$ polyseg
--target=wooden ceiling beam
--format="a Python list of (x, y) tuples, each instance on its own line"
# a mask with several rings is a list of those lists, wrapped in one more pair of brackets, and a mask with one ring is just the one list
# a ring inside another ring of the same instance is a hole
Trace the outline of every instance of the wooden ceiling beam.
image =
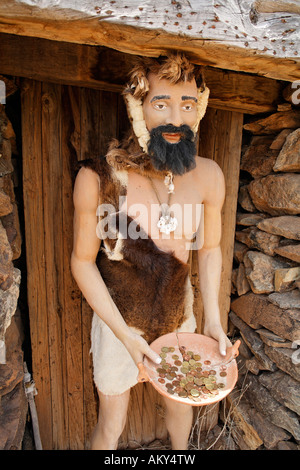
[[(123, 89), (134, 60), (135, 56), (104, 47), (78, 44), (0, 33), (0, 74), (24, 77), (44, 81), (98, 89), (119, 92)], [(209, 106), (217, 108), (252, 114), (270, 112), (276, 109), (276, 104), (280, 101), (283, 82), (259, 76), (214, 68), (207, 66), (205, 72), (206, 82), (211, 91), (210, 96)]]

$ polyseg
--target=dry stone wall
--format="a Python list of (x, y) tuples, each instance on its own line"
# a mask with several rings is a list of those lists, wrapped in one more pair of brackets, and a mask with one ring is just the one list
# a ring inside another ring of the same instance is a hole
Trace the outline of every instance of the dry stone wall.
[[(24, 337), (22, 321), (18, 305), (21, 277), (21, 271), (14, 266), (14, 261), (20, 257), (21, 251), (21, 239), (17, 204), (14, 191), (15, 179), (14, 167), (12, 161), (12, 153), (17, 154), (15, 135), (12, 125), (6, 114), (4, 104), (0, 104), (0, 450), (15, 450), (21, 448), (24, 433), (28, 404), (24, 389), (23, 355), (22, 344)], [(9, 93), (13, 93), (15, 89), (13, 83), (1, 76), (0, 79), (5, 80)]]
[(231, 423), (232, 435), (240, 449), (269, 449), (290, 450), (299, 449), (300, 435), (300, 271), (300, 109), (284, 103), (278, 112), (260, 119), (255, 119), (243, 126), (248, 142), (243, 148), (241, 160), (241, 173), (236, 230), (230, 320), (230, 330), (233, 335), (240, 338), (242, 342), (238, 359), (239, 375), (238, 384), (227, 400), (227, 416)]

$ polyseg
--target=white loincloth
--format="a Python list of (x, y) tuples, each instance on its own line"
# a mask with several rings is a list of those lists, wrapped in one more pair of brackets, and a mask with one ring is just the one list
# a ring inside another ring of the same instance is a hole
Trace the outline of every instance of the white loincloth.
[[(111, 330), (100, 318), (95, 312), (92, 320), (91, 343), (91, 350), (93, 358), (93, 365), (94, 381), (99, 391), (105, 395), (120, 395), (138, 383), (138, 375), (139, 371), (131, 356), (123, 344), (114, 334)], [(181, 327), (176, 330), (179, 332), (195, 332), (196, 328), (196, 323), (193, 311), (193, 296), (191, 283), (188, 277), (187, 286), (187, 291), (185, 309), (185, 320)], [(143, 333), (135, 328), (130, 328), (136, 333), (141, 334)]]

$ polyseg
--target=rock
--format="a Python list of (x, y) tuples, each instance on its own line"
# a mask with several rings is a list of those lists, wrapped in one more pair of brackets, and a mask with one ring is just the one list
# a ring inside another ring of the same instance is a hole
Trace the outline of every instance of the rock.
[(16, 310), (18, 301), (19, 293), (19, 289), (21, 277), (20, 271), (16, 268), (14, 268), (14, 273), (13, 282), (9, 289), (5, 291), (0, 289), (0, 339), (4, 341), (5, 333), (11, 322), (12, 317)]
[(255, 331), (258, 333), (264, 343), (272, 347), (280, 347), (291, 348), (293, 344), (291, 341), (288, 341), (283, 338), (264, 328), (262, 328)]
[[(241, 336), (238, 338), (241, 342), (239, 349), (239, 354), (238, 359), (241, 355), (242, 356), (246, 359), (250, 359), (254, 356), (253, 355), (250, 349), (242, 337)], [(230, 317), (229, 318), (230, 320)]]
[(14, 203), (12, 212), (6, 216), (2, 217), (2, 223), (6, 231), (8, 240), (10, 244), (12, 250), (13, 260), (18, 259), (21, 254), (21, 245), (22, 241), (21, 236), (19, 222), (19, 218), (17, 205), (18, 204)]
[(264, 444), (258, 433), (256, 429), (253, 427), (249, 413), (251, 406), (243, 397), (237, 401), (232, 394), (229, 394), (226, 399), (226, 405), (229, 410), (228, 415), (229, 413), (230, 420), (234, 421), (234, 426), (231, 427), (231, 432), (234, 439), (238, 445), (241, 450), (254, 450), (258, 448)]
[[(201, 433), (196, 433), (197, 439), (195, 443), (197, 450), (214, 450), (212, 451), (221, 450), (239, 450), (237, 445), (226, 428), (222, 427), (217, 424), (205, 434), (201, 439)], [(152, 443), (146, 447), (149, 449), (157, 449), (161, 448), (161, 441), (155, 440), (152, 448)], [(200, 437), (200, 442), (198, 441)], [(156, 441), (156, 446), (154, 445)]]
[(281, 269), (277, 269), (275, 272), (274, 278), (274, 282), (275, 290), (278, 292), (282, 292), (290, 290), (295, 288), (294, 283), (296, 281), (300, 280), (300, 267), (291, 267), (293, 268)]
[(245, 185), (240, 187), (238, 195), (238, 202), (244, 210), (248, 211), (249, 212), (256, 212), (256, 207), (255, 207), (249, 194), (248, 187), (248, 185)]
[(274, 252), (279, 255), (283, 257), (287, 258), (298, 263), (300, 263), (300, 244), (296, 244), (298, 245), (290, 245), (280, 246), (274, 249)]
[(232, 269), (231, 278), (231, 293), (232, 295), (236, 293), (237, 292), (236, 288), (236, 284), (237, 274), (238, 268), (234, 268), (236, 269)]
[(300, 217), (287, 215), (283, 216), (268, 218), (263, 220), (259, 222), (257, 226), (260, 230), (273, 234), (285, 237), (286, 238), (296, 240), (300, 240)]
[(4, 290), (9, 288), (13, 282), (13, 267), (12, 260), (13, 256), (12, 252), (11, 247), (7, 238), (7, 233), (0, 220), (0, 289)]
[(253, 406), (249, 411), (249, 417), (253, 426), (257, 431), (259, 435), (262, 439), (265, 447), (268, 449), (272, 449), (276, 447), (279, 442), (286, 442), (281, 440), (290, 439), (290, 434), (283, 429), (275, 425), (263, 415), (257, 411)]
[(21, 319), (21, 314), (18, 310), (11, 320), (10, 326), (7, 329), (5, 338), (7, 345), (7, 357), (6, 364), (0, 364), (0, 400), (1, 404), (0, 423), (0, 449), (9, 450), (17, 450), (21, 449), (28, 409), (28, 402), (24, 390), (23, 377), (24, 379), (23, 363), (24, 359), (23, 355), (22, 346), (24, 339), (23, 325)]
[(1, 189), (0, 191), (0, 217), (4, 216), (10, 213), (13, 209), (9, 196), (5, 194)]
[(11, 392), (1, 397), (1, 403), (2, 411), (0, 418), (0, 449), (5, 450), (21, 450), (28, 408), (28, 402), (25, 393), (23, 383), (19, 383)]
[(269, 302), (268, 297), (264, 295), (260, 295), (250, 292), (240, 297), (239, 297), (231, 302), (231, 310), (247, 324), (256, 330), (262, 327), (266, 328), (273, 332), (277, 335), (293, 342), (294, 341), (300, 340), (300, 317), (298, 309), (282, 309)]
[(299, 446), (293, 442), (291, 441), (282, 441), (278, 443), (277, 448), (279, 450), (285, 451), (286, 450), (291, 450), (295, 451), (300, 450)]
[(273, 256), (275, 252), (274, 250), (279, 246), (280, 238), (278, 235), (271, 234), (261, 230), (256, 227), (249, 227), (241, 231), (236, 231), (235, 237), (239, 241), (245, 244), (250, 248), (257, 249), (268, 255)]
[(282, 111), (289, 111), (293, 108), (292, 107), (290, 103), (281, 103), (277, 105), (277, 111), (281, 112)]
[(243, 263), (240, 263), (239, 267), (237, 271), (237, 274), (235, 283), (237, 292), (239, 296), (244, 294), (251, 290), (250, 286), (245, 273), (245, 268)]
[(253, 292), (258, 294), (269, 293), (273, 292), (275, 290), (274, 279), (274, 275), (276, 270), (282, 268), (288, 267), (288, 264), (280, 261), (270, 256), (263, 253), (252, 251), (248, 251), (244, 257), (245, 273), (250, 285)]
[(259, 361), (256, 357), (252, 357), (251, 359), (246, 361), (246, 365), (245, 363), (248, 372), (250, 371), (252, 374), (257, 375), (258, 375), (263, 367), (261, 367), (261, 365)]
[(277, 369), (273, 361), (265, 354), (264, 349), (264, 343), (256, 332), (238, 317), (234, 312), (230, 312), (230, 319), (234, 325), (238, 328), (243, 339), (258, 361), (259, 365), (259, 369), (273, 371)]
[(238, 368), (238, 376), (239, 380), (246, 374), (248, 373), (248, 369), (247, 364), (248, 359), (241, 355), (239, 355), (236, 360)]
[(238, 263), (242, 262), (246, 252), (248, 251), (248, 246), (235, 240), (234, 245), (234, 258)]
[(300, 292), (298, 289), (290, 292), (284, 293), (273, 293), (268, 296), (268, 300), (279, 307), (283, 309), (293, 308), (297, 308), (300, 309)]
[(297, 129), (300, 125), (300, 112), (296, 110), (292, 110), (287, 112), (278, 112), (271, 115), (267, 117), (244, 125), (244, 129), (250, 132), (255, 135), (264, 135), (275, 134), (279, 133), (282, 129)]
[(23, 327), (19, 310), (11, 320), (11, 322), (7, 330), (5, 339), (7, 344), (6, 359), (6, 364), (0, 364), (0, 401), (2, 396), (10, 392), (21, 382), (23, 382), (24, 373), (23, 368), (23, 358), (22, 343), (24, 339)]
[[(296, 82), (289, 82), (285, 87), (282, 92), (282, 96), (286, 101), (294, 106), (299, 106), (299, 103), (296, 102), (299, 100), (295, 100), (296, 97), (297, 99), (299, 94), (298, 91), (298, 83)], [(296, 84), (296, 88), (295, 86)]]
[(254, 205), (258, 211), (265, 212), (271, 215), (286, 215), (284, 214), (294, 215), (300, 213), (300, 175), (293, 173), (287, 173), (285, 174), (273, 174), (251, 181), (248, 186), (248, 191)]
[(287, 137), (285, 142), (277, 158), (273, 168), (275, 172), (281, 171), (282, 172), (300, 172), (300, 128), (293, 132)]
[(232, 269), (231, 278), (231, 294), (235, 294), (237, 292), (236, 288), (236, 284), (238, 268), (234, 269)]
[(273, 398), (283, 405), (296, 413), (300, 416), (300, 386), (298, 381), (293, 378), (289, 375), (280, 370), (278, 370), (272, 373), (264, 372), (259, 375), (258, 379), (261, 384), (268, 389)]
[(252, 226), (256, 225), (265, 218), (268, 217), (264, 214), (263, 214), (255, 213), (257, 214), (242, 213), (238, 212), (236, 216), (236, 222), (238, 225), (251, 226)]
[(296, 440), (300, 440), (300, 426), (298, 418), (296, 414), (282, 405), (274, 399), (267, 389), (262, 385), (260, 383), (257, 377), (249, 374), (244, 380), (246, 389), (244, 395), (255, 408), (263, 415), (275, 425), (289, 432)]
[(240, 168), (243, 171), (247, 171), (251, 176), (255, 178), (261, 176), (265, 176), (272, 172), (273, 167), (276, 161), (278, 154), (278, 150), (273, 150), (269, 148), (273, 140), (273, 136), (258, 136), (252, 138), (251, 142), (241, 159), (241, 163)]
[(265, 345), (265, 352), (270, 358), (278, 367), (280, 369), (288, 374), (292, 377), (299, 382), (300, 380), (300, 364), (299, 349), (283, 348), (276, 348)]
[(281, 150), (282, 147), (285, 142), (287, 137), (293, 130), (291, 129), (284, 129), (277, 135), (270, 146), (270, 149), (275, 150)]

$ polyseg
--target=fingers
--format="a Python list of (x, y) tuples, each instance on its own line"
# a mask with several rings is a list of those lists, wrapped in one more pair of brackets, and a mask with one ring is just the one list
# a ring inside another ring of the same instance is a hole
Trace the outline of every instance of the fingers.
[(222, 335), (220, 339), (219, 340), (219, 351), (222, 356), (226, 356), (226, 340), (224, 336)]
[(134, 361), (137, 365), (139, 362), (143, 362), (143, 355), (147, 356), (150, 360), (159, 365), (161, 361), (161, 357), (152, 349), (150, 347), (146, 341), (141, 336), (137, 334), (133, 334), (131, 337), (132, 342), (130, 344), (130, 350), (129, 348), (129, 344), (126, 344), (127, 348), (131, 354)]
[(144, 354), (151, 360), (155, 363), (158, 364), (162, 363), (161, 362), (161, 357), (153, 350), (147, 345), (144, 350)]
[(229, 339), (225, 334), (221, 334), (219, 338), (219, 349), (220, 353), (222, 356), (226, 356), (227, 352), (227, 348), (233, 347), (232, 346), (232, 344)]

